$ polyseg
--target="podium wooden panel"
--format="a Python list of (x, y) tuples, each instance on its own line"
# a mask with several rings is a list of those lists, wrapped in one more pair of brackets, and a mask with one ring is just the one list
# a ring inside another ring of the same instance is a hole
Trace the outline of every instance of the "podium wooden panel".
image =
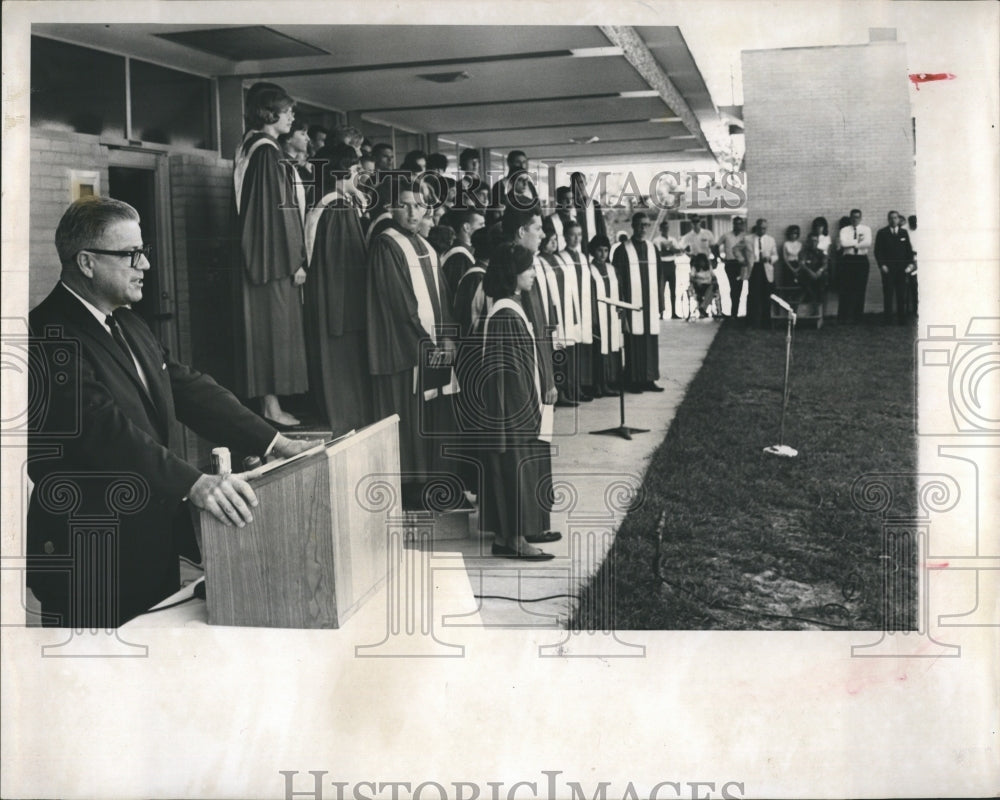
[[(381, 584), (387, 573), (386, 509), (399, 502), (399, 470), (398, 417), (394, 415), (325, 447), (321, 452), (287, 462), (250, 481), (259, 499), (253, 523), (242, 528), (226, 527), (204, 511), (200, 516), (209, 624), (289, 628), (339, 628)], [(380, 483), (384, 498), (391, 495), (394, 503), (361, 502), (367, 488)]]

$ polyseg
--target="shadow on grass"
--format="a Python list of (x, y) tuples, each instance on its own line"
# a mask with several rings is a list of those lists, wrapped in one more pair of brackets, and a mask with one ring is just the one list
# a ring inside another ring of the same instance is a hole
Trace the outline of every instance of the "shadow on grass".
[[(599, 631), (611, 620), (615, 629), (912, 630), (916, 625), (915, 551), (905, 547), (884, 554), (881, 520), (852, 504), (851, 487), (855, 479), (868, 472), (916, 473), (916, 448), (913, 424), (914, 327), (884, 326), (872, 316), (863, 324), (798, 329), (794, 334), (789, 403), (783, 440), (800, 451), (797, 459), (764, 455), (763, 448), (778, 441), (785, 346), (784, 330), (762, 331), (725, 321), (645, 474), (643, 504), (629, 512), (603, 565), (584, 590), (570, 628)], [(900, 508), (912, 508), (916, 501), (915, 479), (904, 478), (896, 497)], [(882, 588), (889, 570), (895, 585), (908, 587), (885, 604)], [(607, 585), (613, 569), (614, 598), (600, 597), (600, 587)]]

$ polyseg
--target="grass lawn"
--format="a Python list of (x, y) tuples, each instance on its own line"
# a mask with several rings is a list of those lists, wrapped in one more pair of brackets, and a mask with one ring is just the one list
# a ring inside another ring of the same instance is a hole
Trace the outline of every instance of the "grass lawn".
[[(884, 551), (880, 516), (860, 510), (852, 500), (851, 484), (865, 472), (903, 473), (894, 480), (895, 512), (915, 505), (916, 447), (914, 433), (914, 327), (883, 326), (880, 314), (859, 325), (839, 325), (831, 320), (819, 332), (806, 325), (794, 331), (789, 403), (783, 440), (800, 451), (797, 459), (764, 455), (762, 448), (778, 441), (785, 345), (784, 324), (772, 331), (752, 330), (726, 320), (647, 470), (640, 499), (623, 521), (608, 557), (584, 591), (570, 626), (579, 629), (907, 630), (916, 628), (914, 548), (896, 545)], [(614, 586), (613, 601), (604, 600), (608, 583)], [(884, 592), (886, 573), (895, 591)]]

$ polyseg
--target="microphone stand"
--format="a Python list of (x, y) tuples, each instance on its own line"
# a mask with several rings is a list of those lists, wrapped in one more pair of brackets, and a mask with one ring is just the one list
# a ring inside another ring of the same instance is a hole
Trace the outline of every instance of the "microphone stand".
[(790, 393), (789, 388), (789, 379), (791, 352), (792, 332), (797, 316), (793, 308), (773, 293), (770, 298), (786, 311), (788, 320), (786, 336), (786, 351), (783, 394), (779, 433), (779, 443), (764, 448), (763, 453), (785, 457), (795, 457), (799, 454), (797, 450), (783, 443), (785, 414)]
[[(626, 426), (625, 401), (625, 353), (624, 342), (621, 351), (621, 382), (619, 396), (620, 404), (620, 423), (617, 427), (590, 432), (594, 435), (616, 435), (626, 440), (632, 440), (632, 434), (648, 432), (650, 430)], [(603, 298), (597, 298), (598, 302), (604, 303), (610, 306), (614, 306), (619, 316), (623, 332), (626, 327), (626, 314), (631, 311), (641, 310), (642, 307)]]

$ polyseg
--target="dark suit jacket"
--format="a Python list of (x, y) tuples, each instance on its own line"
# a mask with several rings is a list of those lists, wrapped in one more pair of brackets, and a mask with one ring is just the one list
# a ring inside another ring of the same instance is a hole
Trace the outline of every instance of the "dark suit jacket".
[[(140, 317), (126, 308), (115, 312), (124, 334), (150, 385), (147, 393), (136, 370), (105, 329), (76, 298), (60, 284), (30, 314), (32, 364), (40, 378), (30, 390), (29, 474), (35, 485), (28, 511), (28, 582), (46, 613), (59, 614), (63, 625), (114, 627), (141, 613), (179, 588), (176, 521), (191, 522), (181, 503), (201, 472), (169, 451), (171, 422), (178, 420), (206, 438), (248, 452), (264, 453), (276, 431), (210, 378), (172, 360)], [(71, 598), (95, 591), (101, 596), (85, 606)], [(87, 556), (99, 559), (83, 570), (82, 563)]]
[(907, 229), (901, 226), (895, 235), (892, 234), (891, 227), (887, 226), (878, 230), (875, 238), (874, 249), (875, 258), (878, 265), (901, 264), (905, 266), (913, 262), (914, 254)]

